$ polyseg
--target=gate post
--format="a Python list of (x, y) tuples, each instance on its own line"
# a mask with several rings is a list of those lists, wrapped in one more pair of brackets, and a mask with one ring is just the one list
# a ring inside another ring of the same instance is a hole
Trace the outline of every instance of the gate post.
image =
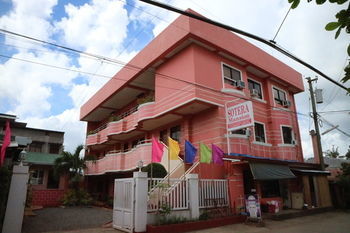
[(2, 232), (20, 233), (21, 231), (23, 218), (26, 199), (27, 189), (27, 185), (29, 177), (29, 166), (13, 166), (13, 173), (9, 192), (7, 205), (6, 212), (4, 220)]
[(188, 184), (188, 199), (189, 203), (190, 215), (191, 219), (195, 219), (199, 218), (199, 185), (198, 174), (187, 174), (186, 177)]
[(137, 232), (146, 232), (147, 218), (147, 210), (148, 184), (147, 173), (145, 172), (134, 172), (133, 175), (135, 182), (135, 197), (134, 214), (134, 231)]

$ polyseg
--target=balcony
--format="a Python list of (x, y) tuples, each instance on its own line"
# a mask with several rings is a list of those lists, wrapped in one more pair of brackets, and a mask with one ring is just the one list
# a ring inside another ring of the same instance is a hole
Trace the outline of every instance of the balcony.
[(103, 144), (108, 144), (110, 140), (118, 140), (123, 141), (141, 134), (145, 131), (150, 131), (160, 126), (182, 119), (184, 116), (189, 115), (197, 114), (207, 109), (219, 106), (223, 106), (223, 101), (217, 92), (208, 90), (194, 85), (190, 85), (185, 88), (175, 92), (155, 102), (150, 102), (144, 103), (116, 117), (114, 121), (109, 122), (105, 124), (93, 131), (87, 136), (86, 143), (89, 146)]
[(116, 172), (129, 171), (133, 170), (137, 168), (137, 162), (141, 160), (143, 161), (145, 165), (149, 164), (151, 161), (151, 143), (147, 141), (126, 152), (116, 151), (111, 151), (103, 158), (96, 161), (87, 161), (86, 164), (87, 168), (85, 170), (85, 175), (100, 175), (105, 174), (109, 172)]

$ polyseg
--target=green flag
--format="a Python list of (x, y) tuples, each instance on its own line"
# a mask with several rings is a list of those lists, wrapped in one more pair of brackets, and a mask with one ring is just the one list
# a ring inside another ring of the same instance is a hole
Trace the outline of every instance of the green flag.
[(212, 151), (204, 144), (200, 143), (200, 162), (203, 163), (211, 163), (212, 157)]

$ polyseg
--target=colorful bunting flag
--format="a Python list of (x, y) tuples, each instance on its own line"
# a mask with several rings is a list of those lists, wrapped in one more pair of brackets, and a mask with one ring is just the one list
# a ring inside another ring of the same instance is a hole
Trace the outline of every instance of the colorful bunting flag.
[(152, 162), (160, 163), (162, 159), (164, 149), (164, 145), (158, 141), (158, 140), (153, 137), (152, 138)]
[(222, 165), (224, 164), (223, 159), (224, 152), (217, 146), (213, 144), (212, 145), (212, 158), (214, 163)]
[(180, 152), (180, 148), (178, 142), (169, 137), (168, 136), (168, 141), (169, 155), (169, 159), (172, 160), (177, 160), (178, 158), (178, 156)]
[(185, 163), (193, 163), (197, 152), (197, 150), (189, 141), (185, 140)]
[(211, 163), (212, 157), (212, 151), (204, 144), (200, 143), (200, 162), (205, 163)]

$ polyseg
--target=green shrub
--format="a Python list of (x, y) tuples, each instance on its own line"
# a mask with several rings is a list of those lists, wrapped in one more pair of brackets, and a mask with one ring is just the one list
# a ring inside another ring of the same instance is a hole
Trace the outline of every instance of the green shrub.
[(79, 189), (77, 190), (70, 190), (65, 193), (63, 197), (63, 205), (70, 206), (84, 206), (89, 205), (91, 204), (93, 200), (89, 194), (85, 190)]
[(179, 216), (169, 216), (171, 217), (162, 218), (160, 219), (159, 224), (159, 225), (163, 225), (176, 224), (183, 223), (188, 221), (185, 217)]
[(11, 172), (7, 167), (3, 166), (1, 167), (0, 168), (0, 230), (2, 229), (2, 225), (4, 218), (7, 202), (8, 194), (10, 186), (11, 178), (12, 173)]
[(205, 211), (199, 216), (199, 220), (208, 220), (209, 218), (209, 213)]
[[(142, 172), (146, 172), (148, 173), (148, 177), (151, 177), (151, 172), (153, 178), (164, 178), (167, 174), (167, 172), (163, 165), (158, 163), (153, 163), (149, 164), (145, 167), (142, 168)], [(154, 171), (151, 171), (152, 170)]]

